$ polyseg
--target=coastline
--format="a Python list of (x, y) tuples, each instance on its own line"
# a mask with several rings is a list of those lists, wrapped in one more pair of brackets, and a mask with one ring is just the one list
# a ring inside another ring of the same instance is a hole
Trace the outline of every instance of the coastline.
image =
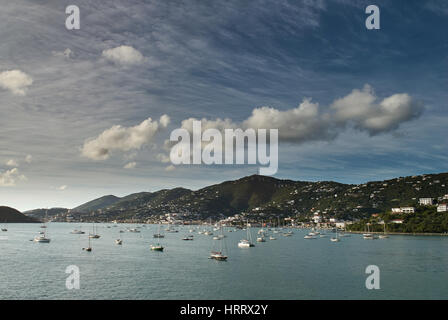
[[(448, 236), (448, 233), (414, 233), (396, 232), (388, 232), (385, 234), (390, 235), (398, 235), (417, 236)], [(365, 231), (346, 231), (346, 233), (359, 234), (363, 234), (368, 232)], [(383, 234), (383, 232), (369, 232), (367, 233), (374, 234)]]

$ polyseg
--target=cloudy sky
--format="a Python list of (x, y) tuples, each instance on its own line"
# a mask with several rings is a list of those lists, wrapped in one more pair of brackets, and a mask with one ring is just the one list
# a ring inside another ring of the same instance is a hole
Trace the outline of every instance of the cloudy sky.
[[(381, 30), (367, 30), (365, 9), (372, 1), (329, 0), (175, 1), (0, 0), (0, 205), (9, 205), (21, 210), (55, 206), (72, 207), (105, 194), (125, 195), (129, 193), (181, 186), (195, 189), (207, 185), (256, 173), (259, 166), (172, 166), (167, 160), (166, 141), (174, 128), (187, 127), (192, 119), (201, 119), (206, 127), (227, 128), (279, 128), (279, 169), (275, 177), (299, 180), (334, 180), (350, 184), (399, 176), (448, 171), (447, 131), (448, 5), (443, 1), (374, 1), (381, 9)], [(79, 5), (81, 16), (80, 30), (67, 30), (65, 8), (69, 5)]]

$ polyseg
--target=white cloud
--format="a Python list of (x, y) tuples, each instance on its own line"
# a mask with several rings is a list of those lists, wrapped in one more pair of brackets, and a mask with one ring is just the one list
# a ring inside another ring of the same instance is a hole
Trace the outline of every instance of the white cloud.
[(32, 161), (32, 155), (27, 155), (25, 159), (25, 160), (27, 163), (31, 163)]
[(59, 187), (58, 190), (63, 191), (67, 189), (69, 187), (67, 185), (63, 185)]
[(243, 127), (247, 128), (262, 129), (279, 129), (279, 139), (285, 141), (297, 142), (298, 143), (313, 140), (320, 140), (330, 138), (329, 123), (329, 115), (320, 113), (318, 103), (312, 103), (310, 99), (304, 99), (302, 103), (296, 108), (283, 111), (268, 107), (263, 107), (254, 109), (251, 116), (243, 123)]
[(0, 186), (7, 187), (11, 186), (15, 186), (17, 181), (20, 180), (24, 181), (26, 178), (24, 175), (20, 174), (19, 170), (17, 168), (13, 168), (4, 172), (0, 172)]
[(415, 101), (407, 93), (395, 94), (386, 98), (379, 102), (373, 90), (369, 85), (365, 85), (362, 90), (355, 89), (349, 95), (337, 100), (332, 104), (331, 108), (334, 112), (334, 120), (341, 125), (353, 124), (355, 128), (367, 132), (372, 135), (397, 129), (399, 125), (403, 123), (419, 117), (423, 110), (423, 105)]
[(126, 169), (134, 169), (136, 167), (137, 163), (135, 162), (129, 162), (131, 163), (127, 163), (124, 167)]
[(22, 96), (26, 94), (26, 89), (33, 83), (33, 79), (25, 73), (19, 70), (11, 70), (9, 71), (5, 71), (0, 73), (0, 87), (7, 90), (11, 91), (15, 95), (20, 95)]
[(115, 63), (122, 65), (134, 65), (143, 63), (145, 59), (143, 55), (139, 51), (134, 48), (130, 46), (123, 45), (118, 47), (110, 49), (104, 50), (101, 55), (108, 60)]
[[(302, 143), (310, 141), (328, 141), (333, 139), (345, 130), (348, 125), (352, 124), (358, 130), (367, 132), (371, 135), (388, 132), (397, 129), (401, 124), (419, 117), (424, 109), (421, 103), (414, 101), (407, 93), (395, 94), (385, 98), (378, 103), (378, 99), (369, 85), (365, 85), (362, 90), (355, 89), (345, 97), (335, 100), (326, 111), (322, 111), (318, 103), (314, 103), (309, 99), (304, 99), (298, 107), (293, 109), (283, 110), (265, 106), (253, 110), (251, 116), (241, 123), (234, 122), (230, 119), (222, 119), (218, 118), (215, 120), (201, 119), (202, 131), (210, 128), (214, 128), (219, 130), (240, 128), (245, 129), (251, 128), (256, 129), (278, 129), (280, 141), (296, 143)], [(181, 127), (192, 133), (192, 124), (195, 118), (190, 118), (182, 121)], [(166, 142), (166, 147), (171, 147), (170, 143)]]
[(86, 140), (81, 151), (83, 156), (95, 160), (104, 160), (108, 159), (112, 151), (119, 151), (126, 152), (132, 150), (137, 150), (149, 143), (157, 132), (166, 127), (169, 123), (169, 118), (166, 114), (160, 118), (160, 122), (148, 118), (138, 125), (126, 128), (119, 125), (116, 125), (106, 130), (97, 137), (95, 138)]
[(11, 159), (7, 161), (6, 164), (7, 166), (12, 167), (18, 167), (19, 165), (16, 160), (12, 159)]

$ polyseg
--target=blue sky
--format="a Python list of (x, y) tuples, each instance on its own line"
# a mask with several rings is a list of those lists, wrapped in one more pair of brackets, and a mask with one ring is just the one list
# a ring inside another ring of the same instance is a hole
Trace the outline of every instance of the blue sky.
[[(207, 185), (256, 173), (259, 166), (186, 166), (173, 168), (163, 160), (167, 153), (164, 143), (173, 129), (180, 127), (183, 120), (193, 118), (209, 120), (226, 119), (236, 126), (248, 122), (277, 125), (280, 131), (279, 170), (275, 177), (299, 180), (334, 180), (351, 184), (400, 176), (448, 171), (447, 129), (448, 5), (443, 1), (351, 1), (347, 0), (259, 1), (111, 1), (0, 0), (0, 158), (0, 205), (10, 205), (21, 210), (56, 206), (71, 207), (106, 194), (124, 195), (145, 190), (150, 191), (179, 186), (196, 189)], [(108, 141), (106, 159), (99, 159), (97, 151), (101, 146), (100, 135), (107, 130), (126, 134), (150, 117), (153, 121), (143, 123), (144, 141)], [(81, 12), (81, 29), (69, 31), (65, 27), (65, 6), (77, 4)], [(379, 6), (381, 13), (381, 30), (365, 29), (365, 7), (371, 4)], [(274, 119), (252, 119), (253, 111), (268, 106), (280, 115)], [(298, 110), (306, 98), (316, 116), (304, 119)], [(395, 114), (381, 113), (381, 103), (389, 98), (398, 108)], [(170, 116), (167, 124), (159, 118), (164, 115)], [(282, 138), (285, 132), (292, 133), (288, 139)], [(86, 140), (95, 143), (86, 147)]]

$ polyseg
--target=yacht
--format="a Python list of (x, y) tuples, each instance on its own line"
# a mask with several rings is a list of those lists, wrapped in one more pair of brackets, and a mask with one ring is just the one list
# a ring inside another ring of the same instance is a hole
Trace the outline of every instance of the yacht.
[(384, 239), (389, 238), (389, 237), (386, 232), (386, 224), (384, 221), (384, 233), (380, 235), (379, 234), (379, 239)]
[(81, 249), (88, 252), (91, 252), (92, 250), (91, 243), (90, 239), (92, 238), (88, 237), (88, 247), (84, 248)]
[(49, 243), (50, 241), (50, 239), (45, 236), (45, 234), (37, 236), (34, 238), (34, 242), (45, 243)]
[(210, 257), (210, 259), (218, 260), (219, 261), (223, 261), (227, 260), (228, 257), (222, 254), (222, 252), (220, 252), (212, 251)]
[(259, 242), (265, 242), (266, 241), (264, 237), (265, 236), (259, 236), (261, 237), (257, 237), (256, 241)]
[(248, 240), (244, 239), (243, 239), (239, 241), (238, 246), (238, 247), (243, 248), (254, 247), (255, 245)]
[(98, 239), (100, 238), (100, 234), (99, 236), (95, 231), (95, 225), (93, 221), (93, 233), (90, 233), (89, 235), (89, 239)]
[(183, 238), (182, 239), (182, 240), (186, 241), (190, 241), (195, 239), (194, 238), (193, 235), (189, 235)]
[(150, 246), (151, 250), (156, 251), (163, 251), (164, 249), (164, 247), (159, 244), (155, 245), (152, 245)]
[(246, 227), (247, 234), (246, 239), (239, 240), (238, 247), (243, 248), (255, 247), (254, 246), (253, 242), (252, 244), (252, 239), (249, 226), (247, 222), (247, 229)]
[(363, 234), (363, 238), (367, 240), (373, 240), (377, 238), (372, 234), (370, 232), (369, 228), (369, 224), (367, 224), (367, 233), (365, 233)]
[(340, 240), (338, 236), (338, 233), (336, 228), (336, 236), (331, 238), (330, 241), (333, 242), (339, 242)]
[(271, 240), (276, 240), (276, 238), (275, 237), (271, 235), (269, 238)]
[[(164, 249), (164, 247), (158, 243), (155, 245), (151, 245), (150, 247), (152, 251), (163, 251)], [(154, 238), (161, 238), (165, 237), (160, 233), (160, 225), (159, 223), (157, 234), (154, 234)]]
[(86, 233), (80, 230), (75, 229), (75, 230), (72, 231), (71, 234), (84, 234)]
[[(220, 241), (220, 247), (219, 251), (212, 251), (209, 258), (212, 259), (219, 261), (223, 261), (227, 260), (228, 257), (227, 256), (223, 254), (224, 244), (224, 240), (222, 241)], [(223, 232), (222, 226), (220, 226), (220, 227), (220, 233), (222, 236)], [(218, 239), (223, 239), (225, 238), (218, 237)]]

